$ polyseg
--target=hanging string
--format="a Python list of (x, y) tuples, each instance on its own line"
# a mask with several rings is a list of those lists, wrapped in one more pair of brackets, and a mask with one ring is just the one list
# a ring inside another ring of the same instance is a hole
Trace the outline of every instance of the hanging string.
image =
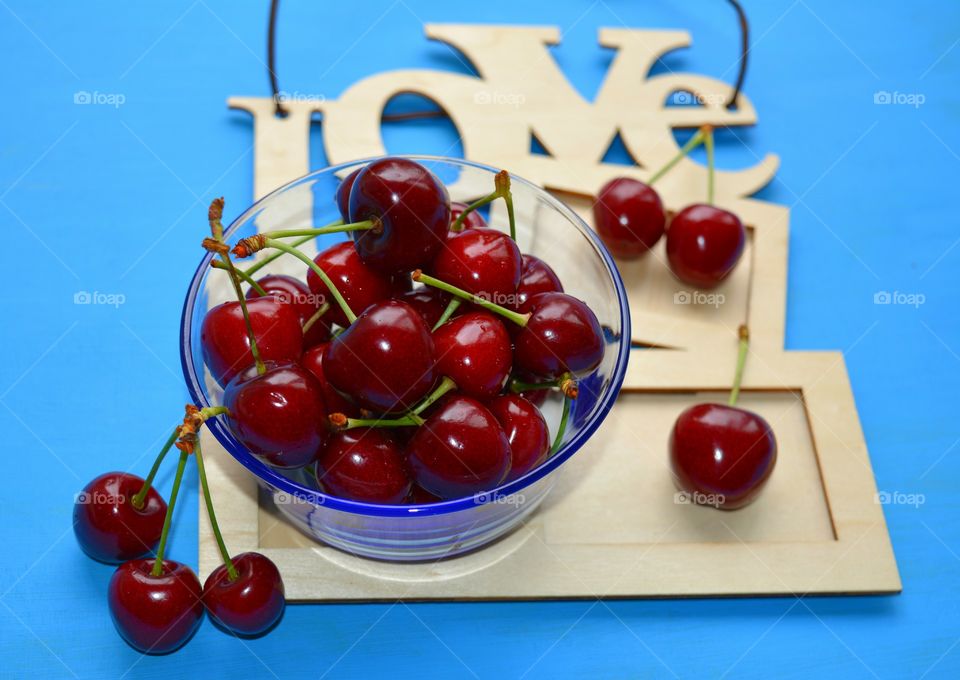
[[(282, 117), (288, 115), (288, 111), (283, 107), (275, 65), (276, 43), (276, 24), (279, 0), (271, 0), (270, 7), (267, 48), (267, 64), (271, 90), (275, 106), (275, 114)], [(735, 108), (743, 85), (746, 73), (749, 49), (749, 25), (745, 11), (738, 0), (727, 0), (735, 9), (738, 16), (741, 38), (741, 55), (739, 61), (739, 70), (733, 91), (725, 106), (729, 109)], [(431, 109), (429, 110), (382, 115), (382, 121), (395, 121), (442, 117), (448, 115), (441, 109)]]

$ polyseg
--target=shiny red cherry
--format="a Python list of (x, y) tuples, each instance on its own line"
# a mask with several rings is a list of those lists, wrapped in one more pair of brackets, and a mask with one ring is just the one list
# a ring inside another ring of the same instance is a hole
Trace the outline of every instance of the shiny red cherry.
[(538, 408), (528, 400), (518, 395), (506, 394), (487, 402), (487, 407), (501, 425), (508, 439), (511, 450), (511, 468), (505, 481), (509, 481), (519, 478), (543, 462), (549, 453), (550, 445), (548, 428), (545, 420)]
[(745, 506), (757, 496), (773, 470), (777, 456), (777, 443), (769, 424), (760, 416), (748, 410), (717, 404), (698, 404), (687, 409), (678, 417), (671, 432), (669, 446), (671, 463), (678, 488), (691, 495), (693, 501), (703, 503), (730, 510)]
[[(354, 246), (350, 241), (335, 244), (318, 254), (314, 261), (329, 277), (353, 312), (358, 315), (373, 303), (388, 298), (396, 292), (396, 284), (387, 276), (363, 263)], [(348, 326), (346, 318), (339, 306), (321, 279), (310, 269), (307, 274), (307, 282), (311, 291), (330, 303), (331, 307), (324, 316), (332, 323), (342, 326)]]
[(132, 500), (144, 485), (144, 480), (135, 475), (121, 472), (110, 472), (97, 477), (87, 484), (75, 499), (73, 515), (74, 532), (81, 547), (90, 557), (103, 562), (116, 564), (152, 553), (158, 545), (167, 508), (165, 501), (153, 487), (148, 490), (141, 508), (134, 507)]
[(412, 306), (421, 316), (428, 327), (432, 329), (443, 314), (450, 300), (450, 296), (439, 289), (427, 286), (423, 286), (401, 294), (396, 298)]
[(729, 275), (736, 265), (743, 251), (746, 239), (746, 232), (739, 218), (731, 212), (707, 204), (695, 204), (685, 208), (671, 220), (667, 233), (666, 253), (670, 267), (677, 278), (685, 283), (704, 289), (715, 287)]
[[(254, 363), (247, 331), (239, 301), (221, 303), (206, 313), (201, 326), (201, 344), (204, 360), (211, 373), (220, 385), (224, 386), (239, 373)], [(301, 324), (295, 309), (274, 295), (248, 300), (247, 307), (261, 360), (292, 361), (298, 359), (302, 351), (303, 339)]]
[(430, 171), (416, 162), (401, 158), (385, 158), (369, 164), (357, 175), (350, 192), (349, 209), (349, 222), (356, 222), (373, 219), (379, 223), (375, 229), (353, 232), (356, 248), (364, 264), (385, 272), (410, 271), (424, 266), (432, 260), (443, 246), (450, 222), (450, 204), (446, 189)]
[(350, 500), (386, 504), (401, 504), (410, 492), (411, 480), (400, 449), (389, 435), (377, 428), (356, 428), (332, 434), (317, 464), (317, 482), (326, 493)]
[(324, 371), (330, 384), (362, 407), (378, 412), (409, 409), (428, 393), (436, 379), (434, 343), (429, 330), (422, 318), (411, 306), (398, 300), (388, 300), (372, 304), (346, 329), (331, 340), (324, 353), (323, 362)]
[(327, 414), (320, 386), (312, 374), (298, 364), (266, 362), (266, 372), (259, 375), (254, 365), (238, 375), (225, 387), (223, 401), (229, 412), (229, 422), (236, 437), (253, 453), (270, 465), (280, 468), (297, 468), (313, 462), (320, 451), (325, 439)]
[(488, 301), (505, 306), (512, 305), (521, 276), (521, 254), (516, 244), (507, 234), (491, 229), (468, 229), (449, 238), (432, 265), (432, 272), (436, 278), (465, 290)]
[(349, 222), (349, 199), (353, 184), (363, 167), (354, 170), (345, 177), (338, 186), (335, 195), (335, 201), (342, 219), (345, 223)]
[(207, 611), (215, 622), (233, 633), (244, 636), (257, 636), (269, 630), (281, 617), (285, 608), (285, 588), (279, 571), (274, 563), (264, 555), (254, 552), (245, 552), (231, 559), (238, 576), (231, 581), (226, 565), (222, 564), (209, 575), (203, 586), (202, 599)]
[(567, 371), (580, 376), (592, 370), (602, 361), (604, 351), (603, 333), (597, 317), (584, 302), (564, 293), (541, 293), (529, 299), (526, 304), (531, 315), (526, 324), (514, 337), (514, 365), (520, 372), (543, 379), (554, 379)]
[(613, 255), (622, 259), (636, 259), (651, 248), (663, 236), (666, 217), (660, 197), (652, 187), (632, 178), (620, 177), (609, 181), (601, 190), (593, 206), (594, 224), (601, 239)]
[(526, 254), (522, 256), (521, 279), (516, 292), (515, 304), (509, 305), (514, 309), (523, 312), (527, 311), (526, 304), (529, 299), (537, 294), (547, 292), (563, 292), (563, 287), (559, 278), (551, 267), (545, 262), (536, 256)]
[(416, 432), (407, 445), (406, 454), (416, 483), (428, 492), (445, 499), (462, 497), (494, 488), (502, 481), (510, 469), (511, 459), (510, 445), (503, 430), (492, 413), (475, 399), (454, 394), (443, 400)]
[[(461, 223), (462, 229), (473, 228), (484, 228), (488, 226), (480, 211), (475, 210), (467, 214)], [(467, 204), (460, 202), (452, 202), (450, 205), (451, 214), (450, 215), (451, 224), (468, 208)]]
[(164, 560), (162, 575), (152, 576), (153, 559), (138, 559), (121, 564), (111, 578), (108, 588), (108, 604), (111, 616), (118, 631), (129, 644), (143, 653), (162, 654), (176, 650), (188, 641), (198, 627), (203, 617), (202, 591), (198, 578), (188, 566), (169, 560)]
[[(272, 294), (287, 304), (291, 305), (296, 312), (302, 326), (311, 319), (325, 300), (311, 291), (307, 284), (291, 276), (283, 275), (267, 275), (257, 281), (258, 285), (268, 294)], [(313, 322), (308, 330), (303, 336), (303, 347), (306, 349), (329, 340), (330, 334), (329, 312), (321, 318)], [(261, 297), (257, 291), (252, 287), (246, 292), (246, 298), (251, 299)], [(329, 301), (335, 305), (334, 300)]]
[(328, 343), (322, 343), (306, 351), (299, 363), (315, 377), (320, 387), (327, 413), (342, 413), (349, 416), (356, 415), (357, 407), (344, 398), (340, 393), (329, 384), (323, 366), (323, 356)]
[(488, 312), (468, 312), (445, 323), (433, 333), (437, 360), (437, 370), (439, 374), (450, 378), (455, 382), (460, 393), (482, 400), (488, 399), (500, 393), (508, 378), (512, 367), (512, 357), (511, 340), (502, 322)]

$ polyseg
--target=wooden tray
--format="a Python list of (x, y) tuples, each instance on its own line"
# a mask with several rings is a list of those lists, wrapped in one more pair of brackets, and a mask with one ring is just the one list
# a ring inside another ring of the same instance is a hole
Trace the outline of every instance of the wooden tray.
[[(562, 479), (540, 509), (522, 527), (480, 551), (430, 564), (390, 564), (352, 556), (315, 542), (288, 525), (250, 475), (205, 433), (208, 471), (225, 538), (233, 551), (260, 550), (278, 562), (292, 600), (333, 601), (701, 596), (898, 592), (901, 586), (841, 353), (783, 352), (789, 210), (749, 198), (773, 176), (779, 161), (770, 155), (750, 169), (717, 173), (717, 203), (741, 216), (749, 230), (749, 246), (733, 277), (715, 292), (725, 296), (719, 305), (676, 283), (663, 264), (662, 245), (640, 262), (622, 264), (637, 344), (669, 349), (635, 349), (622, 396), (595, 437), (565, 465)], [(550, 27), (428, 25), (427, 35), (453, 45), (477, 67), (483, 78), (422, 70), (387, 72), (364, 78), (336, 99), (286, 102), (289, 115), (279, 119), (269, 98), (230, 98), (229, 105), (254, 115), (256, 197), (309, 171), (309, 128), (315, 112), (322, 112), (325, 151), (332, 164), (385, 153), (379, 131), (383, 106), (399, 92), (420, 92), (442, 105), (460, 130), (467, 158), (509, 169), (554, 191), (590, 222), (590, 198), (610, 178), (624, 174), (642, 179), (676, 153), (673, 127), (753, 125), (757, 117), (745, 96), (734, 111), (724, 109), (728, 85), (696, 74), (669, 74), (646, 78), (650, 67), (664, 53), (690, 43), (685, 32), (602, 29), (599, 42), (618, 51), (595, 103), (585, 102), (560, 73), (545, 46), (559, 42), (559, 31)], [(751, 327), (751, 347), (741, 400), (772, 423), (780, 446), (777, 468), (759, 501), (744, 509), (729, 513), (692, 505), (674, 489), (667, 465), (667, 432), (678, 412), (694, 402), (724, 398), (732, 377), (738, 325), (746, 319)], [(672, 211), (701, 199), (705, 168), (685, 159), (657, 186)], [(200, 507), (200, 570), (202, 578), (220, 562), (202, 503)], [(639, 166), (603, 164), (603, 151), (618, 134)], [(694, 108), (666, 108), (663, 101), (675, 91), (693, 92), (704, 104)], [(506, 97), (522, 106), (484, 106), (482, 101)], [(533, 133), (551, 155), (530, 153)]]

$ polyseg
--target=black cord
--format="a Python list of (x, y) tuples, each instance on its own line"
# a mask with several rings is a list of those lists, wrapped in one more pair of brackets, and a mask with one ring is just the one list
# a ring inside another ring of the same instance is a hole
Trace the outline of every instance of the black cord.
[(731, 109), (735, 107), (745, 78), (746, 73), (749, 48), (749, 26), (746, 14), (738, 0), (728, 0), (737, 12), (740, 27), (741, 37), (741, 47), (740, 66), (733, 93), (726, 104), (726, 109)]
[(284, 117), (288, 114), (287, 110), (283, 107), (275, 67), (275, 59), (276, 47), (275, 43), (276, 27), (276, 22), (279, 0), (271, 0), (268, 31), (267, 48), (268, 72), (272, 93), (275, 105), (275, 113), (277, 116)]

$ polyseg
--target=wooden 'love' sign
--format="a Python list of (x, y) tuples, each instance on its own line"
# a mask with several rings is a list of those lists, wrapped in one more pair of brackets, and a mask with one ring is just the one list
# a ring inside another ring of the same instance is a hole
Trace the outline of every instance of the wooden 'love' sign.
[[(260, 550), (279, 563), (292, 600), (494, 599), (896, 592), (901, 586), (841, 353), (783, 351), (789, 210), (750, 197), (773, 178), (779, 160), (771, 154), (746, 170), (716, 172), (716, 204), (738, 214), (748, 228), (748, 246), (734, 274), (708, 297), (677, 283), (666, 267), (662, 243), (641, 260), (620, 265), (630, 301), (636, 344), (622, 395), (599, 432), (565, 467), (566, 474), (546, 502), (523, 527), (483, 550), (432, 564), (388, 564), (359, 558), (316, 543), (285, 522), (251, 476), (205, 433), (210, 481), (231, 550)], [(602, 28), (598, 42), (616, 52), (596, 99), (588, 103), (568, 82), (547, 49), (561, 39), (557, 28), (466, 25), (427, 25), (427, 36), (454, 46), (474, 67), (479, 76), (419, 69), (383, 72), (360, 80), (335, 99), (286, 100), (287, 117), (276, 117), (272, 98), (230, 98), (230, 106), (253, 114), (255, 143), (255, 197), (309, 172), (309, 130), (314, 113), (321, 112), (326, 157), (334, 163), (385, 154), (380, 128), (385, 105), (399, 93), (418, 93), (438, 103), (458, 128), (466, 158), (508, 170), (554, 192), (590, 222), (591, 201), (603, 184), (617, 175), (644, 179), (678, 153), (673, 130), (704, 125), (735, 127), (755, 124), (756, 114), (743, 94), (735, 110), (727, 110), (728, 84), (687, 72), (648, 76), (659, 57), (691, 42), (686, 32)], [(665, 454), (669, 429), (680, 410), (696, 402), (722, 398), (731, 381), (737, 327), (746, 320), (751, 330), (751, 354), (744, 377), (742, 403), (771, 422), (780, 445), (777, 469), (759, 500), (741, 511), (722, 512), (677, 501)], [(656, 185), (669, 212), (704, 199), (707, 168), (685, 158)], [(217, 548), (201, 503), (200, 572), (203, 577), (219, 563)], [(604, 154), (618, 135), (637, 166), (603, 163)], [(677, 93), (685, 93), (698, 106), (668, 106)], [(530, 152), (534, 136), (548, 153)]]

